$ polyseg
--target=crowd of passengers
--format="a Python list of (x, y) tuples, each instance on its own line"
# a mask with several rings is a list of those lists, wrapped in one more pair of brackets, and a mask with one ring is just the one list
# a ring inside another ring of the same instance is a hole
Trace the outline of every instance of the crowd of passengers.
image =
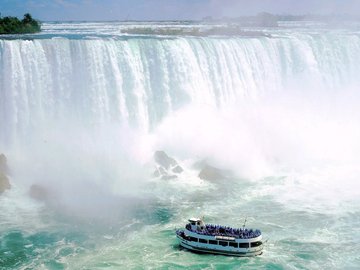
[(191, 226), (190, 223), (186, 225), (186, 229), (196, 232), (197, 234), (213, 236), (218, 235), (223, 236), (227, 236), (244, 239), (248, 239), (257, 237), (261, 235), (261, 231), (257, 229), (255, 230), (251, 229), (233, 228), (225, 226), (209, 224), (206, 224), (204, 229), (191, 230)]

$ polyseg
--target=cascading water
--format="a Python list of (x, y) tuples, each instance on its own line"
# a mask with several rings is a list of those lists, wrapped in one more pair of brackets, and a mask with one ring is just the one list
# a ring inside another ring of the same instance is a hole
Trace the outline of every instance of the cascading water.
[(124, 40), (78, 40), (60, 39), (30, 40), (2, 40), (0, 57), (1, 99), (1, 142), (12, 142), (17, 139), (22, 139), (50, 122), (66, 122), (73, 119), (77, 124), (95, 126), (107, 123), (129, 123), (137, 126), (146, 131), (152, 128), (171, 112), (188, 104), (205, 104), (211, 106), (222, 107), (235, 100), (256, 98), (265, 94), (270, 95), (277, 91), (292, 91), (286, 88), (298, 83), (325, 88), (329, 91), (357, 84), (358, 65), (360, 58), (359, 36), (347, 34), (297, 34), (280, 37), (266, 38), (132, 38)]
[[(180, 251), (173, 246), (172, 227), (180, 224), (189, 216), (204, 214), (215, 221), (241, 222), (239, 215), (250, 215), (272, 240), (264, 257), (257, 261), (244, 261), (247, 267), (304, 267), (314, 268), (347, 266), (352, 267), (360, 264), (358, 257), (352, 250), (359, 248), (359, 232), (349, 233), (343, 232), (359, 224), (359, 219), (348, 213), (359, 213), (357, 183), (360, 148), (358, 137), (360, 133), (359, 90), (360, 35), (352, 30), (319, 30), (287, 29), (269, 31), (270, 36), (249, 37), (121, 36), (87, 36), (79, 25), (73, 26), (80, 31), (75, 37), (65, 33), (59, 34), (54, 29), (62, 26), (48, 24), (44, 30), (52, 36), (35, 36), (31, 39), (0, 39), (0, 152), (6, 152), (12, 171), (13, 189), (0, 196), (0, 259), (6, 268), (26, 267), (62, 269), (120, 267), (135, 267), (237, 265), (238, 261), (231, 258), (205, 258)], [(193, 186), (189, 180), (184, 188), (180, 181), (147, 183), (151, 176), (151, 154), (157, 149), (165, 149), (182, 162), (189, 179), (199, 180), (191, 164), (206, 158), (212, 165), (235, 172), (235, 179), (226, 184), (199, 182), (201, 186)], [(56, 195), (49, 205), (38, 204), (27, 196), (28, 186), (39, 183), (54, 190)], [(109, 223), (100, 228), (87, 224), (94, 216), (84, 214), (86, 229), (71, 229), (74, 222), (70, 216), (92, 211), (96, 217), (108, 211)], [(111, 217), (118, 208), (132, 208), (120, 216)], [(349, 244), (349, 252), (342, 251), (342, 256), (335, 255), (344, 243)], [(138, 261), (137, 254), (145, 249), (148, 255)], [(52, 211), (65, 216), (60, 218), (52, 217)], [(160, 254), (156, 241), (162, 248), (166, 252)], [(49, 248), (55, 256), (44, 251)], [(15, 219), (12, 211), (20, 214)], [(69, 208), (63, 212), (58, 208)]]

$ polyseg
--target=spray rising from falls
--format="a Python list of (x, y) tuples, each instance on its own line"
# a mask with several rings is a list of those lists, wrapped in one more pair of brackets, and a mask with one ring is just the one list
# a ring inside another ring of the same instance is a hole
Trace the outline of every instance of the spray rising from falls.
[[(138, 173), (135, 167), (147, 162), (154, 150), (164, 148), (183, 157), (213, 158), (216, 163), (239, 171), (240, 175), (253, 176), (256, 171), (261, 176), (273, 173), (275, 163), (280, 168), (301, 166), (307, 160), (315, 163), (321, 159), (336, 161), (339, 154), (352, 162), (360, 151), (356, 138), (359, 134), (358, 104), (359, 96), (355, 90), (359, 86), (360, 38), (357, 34), (336, 31), (323, 34), (302, 32), (274, 33), (273, 37), (245, 38), (196, 38), (184, 37), (168, 38), (80, 39), (74, 40), (63, 38), (27, 40), (0, 40), (0, 147), (17, 157), (22, 177), (30, 181), (32, 169), (34, 179), (48, 182), (51, 177), (57, 182), (76, 177), (76, 171), (86, 171), (77, 177), (85, 182), (91, 177), (102, 183), (110, 175), (128, 179), (143, 178), (146, 172)], [(37, 163), (24, 166), (26, 156)], [(114, 190), (115, 180), (105, 184)], [(95, 168), (113, 168), (94, 173)]]

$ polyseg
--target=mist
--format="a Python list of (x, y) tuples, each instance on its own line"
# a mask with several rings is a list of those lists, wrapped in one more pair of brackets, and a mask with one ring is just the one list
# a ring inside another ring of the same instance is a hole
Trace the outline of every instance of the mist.
[[(14, 182), (28, 190), (34, 185), (39, 185), (50, 191), (51, 204), (58, 208), (96, 216), (100, 213), (117, 211), (122, 203), (141, 201), (146, 195), (155, 198), (158, 194), (144, 195), (149, 188), (148, 182), (153, 178), (154, 165), (153, 152), (163, 150), (180, 162), (185, 169), (187, 178), (198, 184), (198, 171), (193, 171), (192, 164), (206, 159), (212, 166), (233, 171), (238, 178), (256, 182), (269, 177), (313, 172), (314, 179), (331, 165), (334, 176), (343, 173), (346, 184), (353, 186), (359, 154), (359, 144), (357, 140), (359, 134), (358, 83), (358, 37), (353, 35), (330, 33), (320, 37), (302, 33), (292, 36), (285, 32), (286, 38), (231, 38), (227, 40), (209, 38), (128, 40), (69, 40), (1, 41), (4, 52), (1, 71), (2, 83), (3, 90), (1, 124), (1, 145), (11, 161)], [(326, 185), (328, 178), (319, 177), (318, 182)], [(21, 66), (18, 72), (13, 71), (14, 66)], [(28, 58), (19, 57), (24, 51)]]

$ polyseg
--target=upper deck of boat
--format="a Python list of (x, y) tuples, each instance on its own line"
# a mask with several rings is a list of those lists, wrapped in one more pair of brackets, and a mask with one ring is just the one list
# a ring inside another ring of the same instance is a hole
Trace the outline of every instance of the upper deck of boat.
[(192, 229), (192, 227), (190, 223), (189, 223), (184, 227), (188, 230), (195, 233), (202, 235), (214, 236), (218, 236), (231, 237), (241, 239), (250, 239), (258, 237), (261, 235), (261, 231), (257, 229), (253, 230), (254, 229), (240, 228), (234, 228), (226, 226), (217, 225), (209, 224), (203, 224), (205, 225), (203, 229)]

